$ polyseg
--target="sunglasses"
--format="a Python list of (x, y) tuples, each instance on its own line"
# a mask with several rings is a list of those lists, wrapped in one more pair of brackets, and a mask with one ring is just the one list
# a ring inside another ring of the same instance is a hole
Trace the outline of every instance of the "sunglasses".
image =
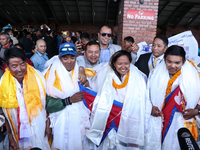
[(104, 38), (107, 34), (108, 37), (110, 37), (113, 35), (111, 33), (100, 33)]
[(72, 47), (62, 47), (60, 50), (60, 52), (70, 51), (74, 51), (76, 50)]

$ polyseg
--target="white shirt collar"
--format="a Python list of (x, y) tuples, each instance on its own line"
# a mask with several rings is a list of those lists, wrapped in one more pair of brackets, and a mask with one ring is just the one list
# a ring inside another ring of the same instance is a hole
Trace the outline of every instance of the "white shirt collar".
[[(164, 58), (164, 54), (163, 54), (157, 58), (159, 58), (159, 60), (162, 60)], [(151, 55), (151, 59), (155, 60), (154, 59), (155, 57), (152, 53)]]

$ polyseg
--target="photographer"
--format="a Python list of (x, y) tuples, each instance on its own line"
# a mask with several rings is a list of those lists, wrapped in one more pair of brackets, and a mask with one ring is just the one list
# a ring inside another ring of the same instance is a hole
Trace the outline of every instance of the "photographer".
[[(49, 59), (53, 57), (53, 56), (58, 54), (57, 43), (57, 33), (56, 31), (52, 31), (45, 23), (43, 26), (43, 24), (40, 26), (42, 35), (43, 36), (46, 43), (47, 47), (46, 51), (49, 58)], [(48, 30), (45, 34), (44, 28), (47, 28)]]

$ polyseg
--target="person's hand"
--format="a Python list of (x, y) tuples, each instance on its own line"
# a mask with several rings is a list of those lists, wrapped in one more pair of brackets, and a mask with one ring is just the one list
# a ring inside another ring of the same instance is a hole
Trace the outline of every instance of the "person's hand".
[(5, 121), (4, 125), (6, 128), (8, 136), (9, 142), (9, 150), (19, 150), (19, 149), (18, 145), (14, 139), (12, 134), (11, 131), (10, 126), (6, 118), (5, 117)]
[(139, 51), (139, 46), (135, 43), (134, 42), (131, 46), (131, 49), (133, 53), (137, 55), (138, 49)]
[(44, 26), (45, 24), (45, 28), (50, 29), (49, 26), (48, 27), (45, 23)]
[(79, 41), (76, 41), (75, 44), (78, 57), (80, 54), (81, 56), (82, 48), (82, 43), (79, 43)]
[(51, 139), (52, 139), (52, 129), (50, 127), (50, 119), (48, 118), (46, 122), (45, 135), (46, 137), (47, 135), (48, 141)]
[(158, 107), (154, 106), (152, 106), (152, 108), (151, 115), (155, 117), (161, 116), (161, 113)]
[(87, 78), (86, 74), (85, 73), (85, 69), (82, 67), (80, 67), (78, 77), (80, 84), (82, 84), (86, 82)]
[(4, 125), (3, 124), (0, 128), (0, 129), (2, 133), (4, 129)]
[(82, 43), (78, 43), (80, 42), (78, 41), (75, 42), (76, 49), (82, 49)]
[(79, 92), (75, 93), (71, 98), (70, 96), (70, 101), (71, 103), (75, 103), (81, 101), (83, 101), (81, 100), (85, 97), (84, 96), (83, 92)]
[(83, 86), (87, 87), (91, 87), (89, 85), (89, 81), (87, 79), (84, 84), (83, 82)]
[(43, 24), (41, 24), (40, 28), (43, 28)]
[(11, 133), (8, 134), (9, 142), (9, 150), (19, 150), (19, 148), (13, 137)]
[(197, 114), (198, 116), (198, 109), (187, 109), (184, 111), (183, 118), (186, 120), (190, 119), (196, 116)]

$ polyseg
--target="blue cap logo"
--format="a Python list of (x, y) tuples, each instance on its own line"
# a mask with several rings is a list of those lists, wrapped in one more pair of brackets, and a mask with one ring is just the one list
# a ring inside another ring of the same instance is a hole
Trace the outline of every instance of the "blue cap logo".
[(59, 50), (59, 57), (61, 57), (65, 55), (72, 55), (77, 56), (76, 48), (74, 44), (72, 43), (64, 43), (60, 45)]

